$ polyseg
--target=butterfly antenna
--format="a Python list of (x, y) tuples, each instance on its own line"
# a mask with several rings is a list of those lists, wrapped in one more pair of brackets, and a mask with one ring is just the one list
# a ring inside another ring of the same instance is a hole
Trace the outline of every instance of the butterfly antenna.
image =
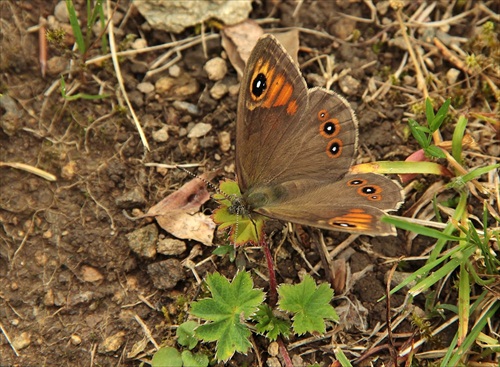
[(195, 174), (181, 166), (177, 165), (175, 167), (183, 171), (189, 175), (194, 178), (196, 178), (202, 181), (208, 186), (218, 193), (225, 197), (226, 199), (231, 200), (231, 197), (225, 193), (221, 191), (219, 187), (208, 180)]

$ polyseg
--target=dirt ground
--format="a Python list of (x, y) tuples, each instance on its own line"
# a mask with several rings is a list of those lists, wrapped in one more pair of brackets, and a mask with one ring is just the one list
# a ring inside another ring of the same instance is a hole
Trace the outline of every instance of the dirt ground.
[[(125, 214), (143, 212), (191, 179), (183, 170), (150, 168), (147, 163), (185, 164), (196, 163), (201, 166), (190, 170), (197, 174), (219, 168), (222, 172), (215, 180), (234, 177), (234, 146), (227, 151), (221, 148), (220, 133), (225, 131), (234, 139), (237, 93), (229, 93), (217, 101), (206, 92), (214, 85), (203, 69), (206, 61), (201, 43), (183, 51), (177, 64), (195, 86), (193, 93), (177, 96), (140, 92), (137, 85), (143, 81), (149, 63), (161, 54), (161, 50), (120, 60), (127, 90), (151, 148), (146, 151), (119, 93), (112, 63), (93, 64), (83, 70), (73, 63), (80, 94), (107, 93), (109, 98), (64, 100), (57, 84), (71, 57), (69, 44), (65, 51), (52, 45), (48, 50), (49, 65), (46, 77), (41, 76), (38, 32), (27, 31), (54, 12), (57, 0), (2, 1), (0, 2), (1, 39), (0, 48), (1, 94), (0, 162), (28, 164), (57, 176), (53, 182), (26, 171), (1, 165), (0, 171), (0, 366), (135, 366), (150, 359), (154, 349), (151, 338), (164, 345), (173, 344), (174, 328), (186, 318), (187, 302), (196, 298), (201, 288), (193, 272), (180, 263), (188, 257), (196, 264), (210, 257), (215, 248), (185, 239), (185, 248), (172, 255), (142, 256), (131, 249), (127, 235), (150, 224), (159, 229), (154, 240), (172, 237), (150, 219), (130, 220)], [(403, 85), (367, 103), (363, 94), (374, 80), (384, 82), (398, 69), (405, 54), (398, 27), (370, 22), (373, 13), (364, 1), (304, 1), (295, 15), (297, 1), (255, 1), (250, 18), (273, 17), (263, 28), (299, 27), (333, 35), (335, 39), (301, 31), (299, 61), (307, 62), (314, 53), (335, 56), (334, 74), (347, 69), (358, 86), (347, 97), (359, 117), (360, 143), (358, 163), (379, 160), (403, 160), (418, 148), (408, 131), (406, 120), (409, 115), (422, 121), (422, 114), (415, 114), (412, 105), (423, 101), (421, 93), (410, 94), (405, 88), (415, 90), (414, 70), (406, 66), (400, 78)], [(360, 235), (349, 248), (348, 265), (352, 274), (371, 268), (334, 306), (344, 305), (346, 298), (364, 308), (366, 325), (337, 325), (335, 342), (348, 345), (386, 321), (386, 303), (377, 300), (386, 293), (384, 277), (393, 264), (386, 259), (420, 255), (430, 243), (421, 238), (410, 243), (403, 230), (395, 237), (374, 238)], [(479, 85), (469, 84), (472, 93), (463, 93), (465, 84), (447, 86), (446, 73), (454, 65), (436, 50), (426, 50), (441, 89), (434, 97), (452, 96), (458, 110), (482, 110), (485, 98)], [(144, 27), (145, 19), (133, 10), (117, 37), (117, 42), (124, 46), (127, 35), (145, 38), (149, 46), (173, 41), (171, 34)], [(297, 282), (299, 272), (309, 269), (289, 239), (284, 240), (277, 265), (278, 282)], [(332, 363), (329, 338), (293, 348), (291, 354), (301, 354), (304, 362)], [(451, 25), (446, 32), (451, 37), (471, 39), (489, 14), (479, 11)], [(195, 269), (201, 278), (216, 270), (231, 278), (238, 267), (226, 258), (213, 257)], [(438, 1), (429, 19), (436, 22), (449, 9), (451, 17), (482, 3), (495, 12), (495, 1), (463, 1), (465, 8), (449, 7), (447, 1)], [(310, 264), (322, 264), (314, 242), (319, 230), (299, 227), (303, 241), (299, 244)], [(258, 249), (240, 249), (239, 264), (266, 272), (264, 257)], [(156, 279), (163, 276), (149, 265), (173, 258), (171, 273), (180, 274), (171, 287)], [(259, 365), (255, 350), (246, 355), (236, 355), (229, 366)], [(274, 223), (268, 227), (272, 252), (282, 241), (282, 224)], [(315, 61), (302, 69), (311, 86), (323, 74)], [(211, 125), (212, 129), (200, 138), (187, 138), (187, 133), (200, 121)], [(220, 56), (223, 50), (219, 38), (206, 41), (208, 59)], [(333, 249), (349, 235), (323, 231), (328, 246)], [(263, 361), (267, 360), (267, 340), (256, 336), (253, 341)], [(174, 103), (177, 98), (196, 105), (201, 112), (190, 114)], [(418, 191), (411, 191), (398, 214), (403, 215), (418, 197)], [(372, 362), (377, 366), (390, 359), (389, 350), (382, 348)], [(234, 87), (239, 81), (231, 65), (223, 82)], [(402, 11), (408, 18), (425, 1), (414, 1)], [(395, 21), (394, 11), (389, 7), (383, 15), (376, 9), (377, 18)], [(412, 323), (403, 321), (397, 332), (413, 333)], [(195, 30), (190, 28), (174, 36), (177, 40), (193, 36)], [(125, 14), (131, 2), (121, 0), (117, 12)], [(167, 125), (167, 141), (153, 134)], [(402, 304), (403, 294), (392, 297), (392, 308)], [(419, 176), (421, 186), (429, 185), (436, 178)], [(216, 205), (208, 201), (202, 210), (208, 214)], [(449, 141), (453, 128), (444, 128), (444, 139)], [(413, 271), (422, 263), (412, 262), (404, 271)], [(85, 14), (84, 1), (75, 1), (81, 14)], [(266, 281), (257, 277), (256, 284), (266, 289)], [(147, 80), (154, 84), (166, 71)], [(89, 52), (89, 59), (99, 54), (98, 47)], [(357, 40), (338, 41), (354, 33)], [(204, 31), (218, 33), (218, 29), (207, 26)], [(463, 42), (464, 51), (470, 51), (471, 43)], [(217, 237), (215, 243), (222, 244), (224, 239)], [(365, 18), (366, 22), (357, 21), (352, 17)], [(423, 306), (423, 298), (414, 302)], [(340, 90), (336, 81), (332, 89)], [(339, 11), (353, 17), (340, 16)]]

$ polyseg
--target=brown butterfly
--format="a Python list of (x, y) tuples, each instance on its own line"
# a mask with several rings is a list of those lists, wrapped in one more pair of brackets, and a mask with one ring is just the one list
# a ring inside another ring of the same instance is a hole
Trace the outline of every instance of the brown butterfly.
[(242, 195), (242, 204), (246, 213), (255, 212), (272, 218), (326, 229), (373, 235), (396, 235), (395, 227), (379, 220), (387, 211), (396, 210), (403, 201), (402, 191), (400, 185), (383, 176), (371, 173), (349, 174), (357, 149), (357, 121), (353, 110), (345, 99), (332, 91), (321, 88), (308, 89), (305, 81), (293, 60), (273, 35), (266, 35), (260, 38), (247, 63), (241, 86), (238, 105), (236, 139), (236, 171)]

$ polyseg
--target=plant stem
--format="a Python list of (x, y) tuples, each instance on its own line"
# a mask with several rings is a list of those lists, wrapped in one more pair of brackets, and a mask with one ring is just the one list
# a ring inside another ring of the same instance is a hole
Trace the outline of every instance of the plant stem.
[(277, 340), (281, 354), (281, 357), (282, 355), (286, 367), (293, 367), (293, 364), (287, 350), (285, 345), (281, 337), (280, 336)]

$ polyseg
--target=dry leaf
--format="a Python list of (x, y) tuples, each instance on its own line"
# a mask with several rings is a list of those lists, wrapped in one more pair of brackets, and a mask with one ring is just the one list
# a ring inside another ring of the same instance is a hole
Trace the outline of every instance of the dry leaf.
[[(257, 41), (264, 33), (263, 29), (254, 21), (250, 19), (235, 25), (225, 27), (222, 32), (222, 45), (225, 50), (232, 65), (237, 71), (241, 79), (245, 65)], [(299, 34), (297, 28), (290, 31), (274, 34), (296, 63), (298, 59), (299, 39)]]
[(263, 29), (254, 21), (250, 19), (232, 26), (225, 27), (221, 33), (222, 37), (222, 45), (226, 52), (231, 63), (237, 72), (239, 77), (242, 77), (245, 65), (257, 41), (264, 33)]
[(154, 216), (161, 228), (178, 238), (195, 240), (206, 245), (212, 245), (213, 237), (215, 228), (215, 224), (209, 216), (198, 212), (202, 204), (211, 198), (206, 186), (206, 182), (213, 178), (218, 172), (210, 172), (202, 175), (198, 178), (195, 178), (183, 185), (180, 189), (168, 196), (157, 204), (150, 208), (144, 217)]

